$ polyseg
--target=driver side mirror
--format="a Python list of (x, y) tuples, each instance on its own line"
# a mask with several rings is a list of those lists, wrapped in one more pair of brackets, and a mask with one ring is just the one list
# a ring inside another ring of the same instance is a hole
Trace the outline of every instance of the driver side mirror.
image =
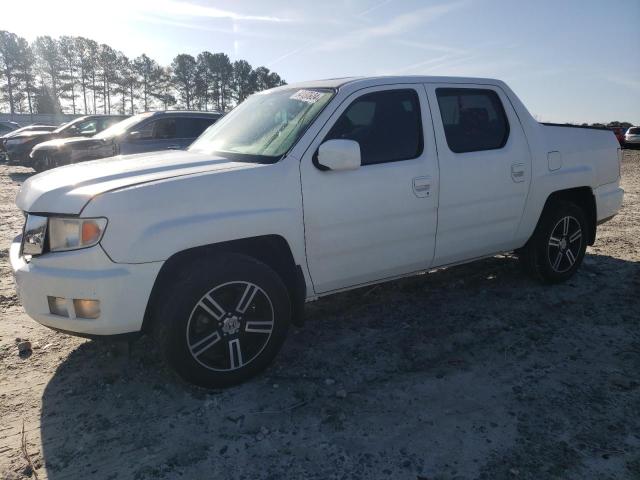
[(353, 140), (338, 139), (329, 140), (321, 144), (316, 155), (316, 161), (313, 163), (321, 170), (344, 171), (358, 169), (361, 165), (361, 155), (359, 143)]
[(142, 133), (138, 131), (128, 132), (128, 139), (132, 141), (140, 140), (142, 137)]

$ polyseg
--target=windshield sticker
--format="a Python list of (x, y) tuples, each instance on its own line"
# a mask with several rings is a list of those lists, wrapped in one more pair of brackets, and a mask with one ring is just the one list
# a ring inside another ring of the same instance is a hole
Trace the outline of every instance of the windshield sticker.
[(316, 91), (310, 90), (306, 90), (302, 89), (304, 90), (299, 90), (289, 98), (292, 99), (306, 102), (312, 104), (316, 102), (322, 97), (324, 93)]

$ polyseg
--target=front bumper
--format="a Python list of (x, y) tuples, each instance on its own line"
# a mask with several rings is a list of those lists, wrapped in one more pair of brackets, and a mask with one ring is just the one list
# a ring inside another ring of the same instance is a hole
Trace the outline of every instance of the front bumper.
[[(120, 264), (112, 262), (99, 245), (76, 251), (50, 253), (33, 258), (28, 262), (20, 255), (21, 235), (15, 239), (10, 248), (10, 260), (20, 300), (27, 314), (36, 321), (51, 328), (81, 335), (112, 335), (136, 332), (140, 331), (150, 293), (163, 262), (157, 262), (138, 264)], [(72, 299), (88, 299), (100, 301), (100, 315), (95, 319), (76, 318)], [(47, 296), (67, 298), (68, 316), (55, 315), (50, 312)]]
[(13, 146), (9, 145), (5, 146), (6, 151), (6, 155), (10, 164), (21, 165), (26, 166), (30, 166), (31, 162), (29, 156), (32, 146), (18, 145)]

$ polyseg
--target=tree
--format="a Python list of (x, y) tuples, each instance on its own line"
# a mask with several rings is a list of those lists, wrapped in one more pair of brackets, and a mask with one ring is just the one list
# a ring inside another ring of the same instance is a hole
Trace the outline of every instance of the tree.
[(180, 54), (174, 58), (171, 66), (173, 73), (172, 77), (174, 85), (180, 97), (185, 104), (187, 110), (191, 109), (195, 89), (196, 71), (196, 61), (193, 56), (186, 54)]
[(162, 68), (152, 59), (145, 54), (143, 54), (134, 60), (133, 65), (134, 72), (137, 73), (139, 85), (142, 90), (142, 96), (144, 111), (148, 111), (151, 100), (158, 88), (163, 74)]
[(173, 73), (170, 67), (168, 68), (161, 68), (159, 77), (157, 87), (151, 95), (162, 103), (164, 111), (166, 110), (171, 106), (177, 103), (176, 99), (173, 93), (174, 92), (173, 85)]
[(116, 75), (118, 58), (116, 50), (105, 44), (100, 44), (98, 51), (97, 63), (99, 68), (99, 77), (102, 83), (103, 112), (104, 114), (111, 113), (111, 101), (112, 85)]
[(231, 92), (233, 76), (233, 68), (228, 56), (223, 53), (217, 53), (213, 55), (213, 68), (216, 78), (214, 99), (215, 97), (217, 110), (223, 112), (230, 106), (232, 97)]
[(70, 99), (72, 103), (72, 113), (76, 115), (76, 92), (78, 59), (78, 53), (76, 47), (76, 42), (74, 38), (69, 36), (62, 36), (58, 42), (60, 55), (63, 65), (63, 69), (61, 78), (62, 82), (60, 87), (63, 99)]
[(20, 51), (18, 39), (17, 35), (6, 31), (0, 31), (0, 72), (7, 84), (1, 90), (8, 100), (10, 113), (15, 114), (14, 94), (14, 90), (16, 86), (17, 80), (16, 76), (18, 67)]
[(267, 88), (273, 88), (279, 86), (286, 85), (286, 82), (275, 72), (271, 72), (268, 77), (268, 83), (269, 87)]
[(162, 66), (144, 54), (131, 61), (120, 52), (109, 46), (84, 37), (63, 36), (58, 39), (41, 35), (30, 45), (26, 40), (8, 31), (0, 31), (0, 111), (6, 105), (10, 112), (33, 112), (37, 111), (58, 112), (62, 109), (75, 113), (111, 113), (114, 108), (121, 112), (132, 113), (139, 109), (151, 110), (160, 104), (166, 109), (177, 104), (188, 109), (200, 108), (206, 110), (216, 109), (224, 112), (256, 91), (284, 84), (280, 76), (263, 66), (253, 70), (250, 64), (244, 60), (231, 61), (225, 53), (200, 52), (196, 60), (192, 55), (180, 54), (175, 57), (170, 68)]
[(127, 85), (130, 104), (130, 113), (132, 116), (135, 112), (135, 100), (139, 98), (138, 91), (140, 84), (136, 73), (133, 67), (133, 63), (129, 62), (126, 70), (125, 71), (125, 84)]
[(198, 102), (198, 107), (207, 111), (212, 94), (212, 88), (214, 88), (215, 78), (213, 54), (207, 51), (198, 54), (196, 64), (195, 90), (194, 94)]
[(79, 71), (79, 77), (82, 94), (84, 110), (85, 114), (89, 113), (87, 101), (87, 89), (93, 90), (93, 111), (95, 114), (95, 96), (96, 92), (95, 88), (96, 78), (96, 58), (98, 49), (98, 45), (95, 41), (82, 37), (77, 37), (74, 39), (77, 56), (77, 63)]
[(34, 53), (27, 41), (23, 38), (19, 38), (18, 42), (19, 52), (18, 56), (19, 60), (16, 69), (18, 81), (27, 99), (28, 110), (30, 114), (34, 114), (34, 97), (37, 93), (35, 67), (36, 61)]
[(58, 99), (52, 93), (51, 88), (43, 83), (38, 90), (36, 95), (34, 99), (35, 109), (36, 113), (49, 114), (54, 114), (61, 113), (60, 105)]
[(122, 106), (119, 113), (126, 114), (127, 108), (127, 101), (130, 101), (130, 112), (132, 115), (135, 109), (134, 101), (137, 96), (136, 91), (138, 84), (138, 80), (131, 61), (126, 56), (120, 52), (117, 52), (116, 69), (116, 73), (114, 78), (114, 82), (116, 86), (114, 93), (122, 96)]
[(270, 83), (269, 76), (270, 72), (268, 68), (261, 66), (254, 70), (256, 86), (256, 91), (259, 91), (270, 88)]
[(37, 37), (34, 44), (40, 71), (42, 77), (48, 77), (49, 81), (50, 95), (56, 99), (56, 104), (59, 104), (58, 97), (59, 92), (60, 76), (62, 68), (62, 63), (60, 53), (58, 47), (57, 42), (49, 36)]
[(256, 77), (250, 64), (244, 60), (239, 60), (234, 62), (232, 67), (233, 71), (232, 84), (232, 89), (235, 102), (239, 103), (243, 101), (257, 89), (256, 84)]
[(271, 71), (267, 68), (262, 66), (255, 69), (257, 91), (276, 87), (282, 85), (286, 84), (277, 73)]

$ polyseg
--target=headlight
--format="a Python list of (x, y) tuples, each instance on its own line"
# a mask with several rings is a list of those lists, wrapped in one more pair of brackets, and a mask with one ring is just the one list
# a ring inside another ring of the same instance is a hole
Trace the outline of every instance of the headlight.
[(62, 251), (71, 250), (93, 246), (99, 242), (103, 234), (107, 224), (107, 219), (103, 218), (93, 218), (89, 219), (83, 218), (49, 217), (49, 247), (50, 251)]
[(94, 218), (50, 217), (28, 214), (24, 231), (22, 253), (26, 255), (39, 255), (45, 252), (45, 237), (48, 238), (49, 252), (65, 251), (89, 247), (97, 244), (101, 239), (107, 224), (107, 218)]
[(23, 236), (22, 253), (26, 255), (40, 255), (43, 251), (48, 218), (43, 216), (32, 215), (28, 215), (26, 222)]

